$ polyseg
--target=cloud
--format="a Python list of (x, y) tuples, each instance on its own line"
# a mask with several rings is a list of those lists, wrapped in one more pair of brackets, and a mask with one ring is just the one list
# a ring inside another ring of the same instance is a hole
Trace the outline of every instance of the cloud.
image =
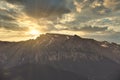
[(102, 32), (108, 30), (108, 27), (100, 27), (92, 26), (86, 26), (88, 27), (83, 27), (79, 30), (81, 31), (86, 32)]
[[(16, 5), (22, 5), (23, 7), (23, 12), (24, 12), (28, 15), (37, 19), (41, 18), (45, 18), (49, 20), (51, 20), (55, 22), (56, 22), (58, 17), (64, 16), (63, 14), (67, 13), (68, 15), (72, 13), (75, 14), (74, 21), (71, 23), (83, 23), (87, 21), (89, 21), (95, 19), (103, 18), (105, 17), (114, 15), (111, 8), (110, 8), (106, 6), (105, 7), (105, 3), (107, 6), (107, 0), (5, 0)], [(117, 1), (119, 0), (112, 0), (116, 3), (115, 1), (119, 2)], [(113, 6), (120, 6), (116, 4), (116, 5)]]
[[(82, 32), (85, 37), (95, 38), (101, 40), (101, 39), (105, 40), (102, 37), (106, 37), (106, 41), (107, 39), (111, 41), (112, 37), (115, 42), (117, 40), (114, 38), (117, 38), (120, 31), (120, 7), (120, 0), (1, 0), (0, 3), (0, 28), (3, 28), (7, 30), (20, 32), (29, 29), (37, 29), (41, 31), (39, 32), (53, 32), (51, 31), (58, 32), (67, 31), (72, 33), (73, 32), (77, 34), (77, 33)], [(98, 37), (98, 36), (102, 36), (100, 37), (102, 38)], [(109, 31), (112, 30), (114, 31)]]
[(120, 0), (104, 0), (104, 1), (103, 5), (108, 8), (110, 8), (114, 10), (119, 10), (120, 8), (119, 4), (120, 6)]
[(21, 5), (24, 7), (23, 9), (26, 13), (27, 14), (32, 17), (39, 18), (45, 18), (50, 19), (56, 17), (54, 18), (59, 17), (63, 14), (71, 12), (70, 11), (66, 6), (66, 1), (64, 0), (6, 0), (9, 2), (14, 4)]
[[(0, 30), (2, 28), (2, 29), (11, 30), (11, 31), (26, 31), (28, 28), (25, 27), (21, 27), (17, 21), (17, 16), (21, 15), (19, 14), (19, 11), (17, 11), (14, 6), (6, 3), (5, 1), (0, 1)], [(9, 8), (8, 8), (9, 5)], [(3, 3), (5, 3), (3, 4)], [(11, 7), (12, 7), (12, 8)], [(14, 8), (13, 7), (14, 7)], [(18, 12), (18, 13), (17, 13)]]
[[(106, 5), (108, 4), (106, 1), (110, 2), (111, 0), (74, 0), (74, 2), (75, 8), (78, 13), (76, 13), (76, 21), (82, 22), (89, 21), (95, 19), (104, 18), (105, 17), (112, 16), (116, 16), (116, 14), (115, 13), (120, 10), (120, 6), (118, 5), (120, 2), (119, 0), (112, 0), (112, 2), (117, 3), (115, 4), (111, 7), (107, 7)], [(113, 8), (114, 6), (114, 10)]]
[(0, 20), (0, 28), (3, 28), (7, 30), (18, 31), (27, 31), (29, 29), (26, 27), (21, 27), (17, 24), (13, 22), (1, 22)]
[(108, 30), (108, 27), (102, 27), (92, 26), (88, 26), (80, 27), (82, 26), (77, 27), (74, 26), (70, 27), (60, 27), (56, 29), (60, 30), (58, 29), (63, 30), (76, 31), (81, 31), (87, 33), (92, 33), (95, 32), (93, 33), (99, 32), (103, 32)]
[(6, 21), (11, 21), (16, 20), (12, 17), (7, 15), (4, 15), (0, 14), (0, 19)]
[(6, 21), (14, 21), (15, 19), (12, 15), (11, 16), (7, 10), (0, 9), (0, 19)]

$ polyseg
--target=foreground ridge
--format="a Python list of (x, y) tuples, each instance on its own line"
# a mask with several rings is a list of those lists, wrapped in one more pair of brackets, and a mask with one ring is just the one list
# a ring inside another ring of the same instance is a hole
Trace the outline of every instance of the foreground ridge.
[[(74, 80), (80, 80), (82, 79), (78, 79), (82, 77), (83, 80), (119, 80), (120, 62), (120, 45), (119, 45), (115, 43), (110, 43), (106, 41), (100, 42), (93, 39), (90, 39), (82, 38), (76, 35), (70, 35), (58, 34), (46, 33), (48, 34), (43, 34), (35, 40), (31, 40), (18, 42), (0, 42), (0, 69), (7, 73), (11, 72), (11, 76), (10, 73), (9, 75), (11, 78), (11, 80), (13, 80), (12, 76), (16, 74), (18, 76), (17, 74), (21, 74), (24, 73), (25, 70), (23, 69), (27, 69), (32, 75), (32, 71), (33, 73), (35, 69), (33, 68), (36, 68), (41, 71), (42, 69), (39, 68), (43, 68), (44, 70), (47, 68), (50, 68), (46, 70), (50, 71), (50, 73), (54, 72), (54, 73), (59, 75), (64, 73), (65, 70), (65, 76), (67, 72), (69, 74), (75, 75), (76, 79)], [(28, 80), (28, 78), (23, 78), (25, 77), (21, 75), (22, 80)], [(36, 67), (38, 66), (43, 66), (47, 67), (44, 69), (43, 67)], [(23, 72), (16, 72), (17, 70), (21, 70)], [(55, 77), (52, 75), (54, 77), (50, 78), (52, 79)], [(38, 73), (40, 72), (36, 72), (34, 73)], [(67, 79), (69, 78), (67, 77), (66, 77)], [(64, 80), (63, 77), (62, 80)], [(32, 65), (32, 69), (31, 67)]]

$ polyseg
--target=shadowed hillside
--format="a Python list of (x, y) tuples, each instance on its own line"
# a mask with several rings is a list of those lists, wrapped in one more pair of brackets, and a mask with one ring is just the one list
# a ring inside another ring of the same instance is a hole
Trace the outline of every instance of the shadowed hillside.
[(18, 66), (12, 68), (6, 69), (3, 70), (2, 78), (0, 80), (42, 80), (40, 79), (45, 80), (87, 80), (86, 78), (79, 76), (78, 75), (71, 72), (62, 70), (60, 69), (54, 68), (48, 65), (31, 64), (30, 64), (26, 64)]

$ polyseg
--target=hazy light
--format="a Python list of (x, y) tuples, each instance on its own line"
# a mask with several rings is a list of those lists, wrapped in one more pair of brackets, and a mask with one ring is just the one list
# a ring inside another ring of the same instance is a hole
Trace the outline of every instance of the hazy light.
[(34, 30), (30, 30), (28, 33), (34, 38), (32, 39), (35, 39), (41, 34), (39, 30), (33, 29)]

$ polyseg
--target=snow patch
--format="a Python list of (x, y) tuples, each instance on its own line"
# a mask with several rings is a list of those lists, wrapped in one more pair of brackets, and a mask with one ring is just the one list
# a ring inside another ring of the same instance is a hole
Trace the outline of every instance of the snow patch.
[(109, 46), (105, 44), (102, 44), (101, 47), (108, 48)]

